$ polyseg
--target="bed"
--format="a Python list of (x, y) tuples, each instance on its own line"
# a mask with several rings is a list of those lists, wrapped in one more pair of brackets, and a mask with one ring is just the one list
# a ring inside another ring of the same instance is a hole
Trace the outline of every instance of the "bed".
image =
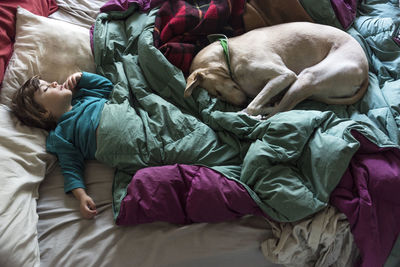
[[(15, 0), (0, 4), (1, 47), (0, 164), (2, 186), (0, 190), (0, 266), (295, 266), (399, 266), (400, 203), (397, 195), (400, 188), (399, 112), (400, 96), (400, 21), (399, 1), (321, 1), (309, 0), (293, 1), (253, 0), (249, 1), (67, 0)], [(216, 166), (207, 161), (200, 165), (163, 159), (164, 164), (142, 168), (133, 173), (124, 173), (97, 161), (88, 161), (84, 172), (89, 195), (95, 200), (99, 214), (92, 220), (81, 219), (78, 203), (71, 194), (64, 194), (62, 175), (56, 158), (44, 150), (47, 132), (22, 125), (9, 110), (11, 94), (29, 77), (39, 72), (45, 80), (62, 81), (74, 71), (96, 72), (110, 79), (116, 85), (110, 101), (126, 101), (120, 90), (129, 87), (134, 97), (125, 96), (137, 105), (138, 112), (166, 124), (182, 118), (199, 128), (212, 129), (222, 141), (237, 149), (241, 162), (226, 166)], [(370, 67), (368, 92), (361, 101), (348, 107), (324, 105), (310, 101), (300, 104), (295, 110), (279, 114), (262, 122), (238, 113), (238, 109), (211, 97), (203, 90), (199, 90), (189, 99), (183, 99), (185, 79), (191, 59), (206, 42), (206, 35), (217, 32), (233, 36), (258, 27), (299, 20), (329, 24), (347, 31), (360, 43), (368, 56)]]

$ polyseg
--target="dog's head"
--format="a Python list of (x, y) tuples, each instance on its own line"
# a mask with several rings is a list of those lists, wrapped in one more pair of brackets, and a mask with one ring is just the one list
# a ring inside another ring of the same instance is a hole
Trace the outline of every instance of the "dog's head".
[(247, 97), (246, 95), (237, 83), (232, 80), (230, 76), (224, 68), (218, 67), (201, 68), (196, 70), (191, 73), (187, 79), (187, 84), (184, 92), (184, 96), (188, 97), (192, 94), (193, 90), (199, 86), (207, 90), (210, 95), (218, 98), (222, 100), (230, 103), (234, 105), (242, 107), (247, 105)]

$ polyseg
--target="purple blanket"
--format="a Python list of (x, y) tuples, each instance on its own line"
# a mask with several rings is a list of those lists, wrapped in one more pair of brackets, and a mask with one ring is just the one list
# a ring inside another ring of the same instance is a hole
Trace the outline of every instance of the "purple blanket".
[(351, 133), (358, 139), (361, 145), (358, 151), (351, 161), (349, 166), (340, 183), (331, 195), (331, 204), (336, 207), (347, 216), (357, 246), (360, 251), (361, 259), (357, 265), (367, 267), (372, 267), (383, 266), (398, 236), (400, 229), (400, 197), (396, 194), (400, 194), (400, 150), (393, 148), (381, 148), (372, 143), (359, 133), (355, 131)]
[(177, 224), (187, 224), (197, 222), (219, 222), (236, 219), (248, 214), (263, 215), (262, 211), (249, 195), (247, 191), (240, 185), (234, 181), (230, 180), (217, 172), (206, 167), (179, 164), (156, 167), (151, 167), (139, 170), (133, 177), (128, 187), (127, 194), (121, 204), (121, 208), (116, 223), (120, 225), (128, 225), (152, 222), (157, 221), (164, 221)]
[[(185, 224), (197, 222), (218, 222), (230, 220), (249, 214), (265, 216), (242, 186), (218, 173), (206, 167), (178, 164), (170, 166), (150, 167), (138, 171), (133, 177), (126, 196), (121, 205), (120, 215), (115, 222), (120, 225), (132, 225), (157, 221), (165, 221), (178, 224)], [(367, 267), (382, 266), (389, 255), (400, 230), (400, 199), (396, 196), (400, 190), (400, 150), (393, 148), (380, 148), (371, 142), (358, 132), (351, 132), (360, 143), (360, 148), (351, 161), (349, 166), (341, 181), (331, 196), (331, 204), (336, 207), (348, 217), (356, 244), (360, 251), (361, 258), (356, 265)]]
[(344, 29), (348, 29), (350, 27), (354, 20), (356, 16), (357, 7), (358, 1), (356, 0), (331, 0), (331, 4), (337, 18), (341, 24)]
[(110, 0), (100, 8), (100, 12), (119, 11), (123, 11), (127, 10), (132, 3), (133, 3), (137, 4), (140, 11), (145, 12), (154, 6), (150, 3), (158, 4), (156, 3), (161, 1), (141, 0)]

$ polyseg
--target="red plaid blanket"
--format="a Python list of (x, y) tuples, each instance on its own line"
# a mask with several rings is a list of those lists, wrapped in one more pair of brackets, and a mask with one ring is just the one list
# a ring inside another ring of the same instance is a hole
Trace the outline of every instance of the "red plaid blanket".
[(214, 33), (222, 33), (229, 37), (243, 33), (244, 29), (242, 16), (244, 11), (245, 4), (245, 0), (171, 0), (167, 1), (163, 1), (157, 14), (154, 31), (154, 44), (166, 57), (172, 64), (181, 69), (187, 77), (191, 62), (196, 53), (202, 48), (208, 44), (207, 35)]

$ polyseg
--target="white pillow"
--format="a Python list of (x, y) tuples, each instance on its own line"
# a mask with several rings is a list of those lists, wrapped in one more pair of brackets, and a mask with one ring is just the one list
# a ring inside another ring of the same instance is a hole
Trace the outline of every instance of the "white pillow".
[(30, 128), (22, 124), (12, 114), (6, 106), (0, 104), (0, 185), (0, 266), (6, 267), (23, 266), (39, 266), (39, 249), (37, 237), (37, 223), (38, 217), (36, 211), (36, 200), (38, 197), (38, 188), (40, 183), (43, 179), (46, 172), (46, 165), (54, 162), (54, 158), (45, 152), (45, 131), (34, 128)]
[(56, 158), (45, 152), (45, 140), (47, 132), (22, 125), (10, 111), (6, 105), (9, 105), (13, 92), (29, 78), (35, 74), (40, 74), (44, 80), (62, 82), (71, 74), (80, 70), (94, 72), (95, 68), (90, 48), (89, 30), (72, 24), (35, 15), (22, 8), (18, 8), (16, 16), (16, 36), (14, 51), (5, 74), (0, 95), (1, 101), (5, 105), (0, 105), (0, 259), (0, 266), (4, 267), (27, 266), (40, 266), (40, 259), (37, 232), (37, 226), (38, 218), (36, 210), (36, 201), (38, 197), (38, 188), (50, 166), (54, 164)]
[(28, 79), (34, 75), (40, 75), (42, 79), (49, 82), (56, 81), (60, 83), (64, 82), (69, 75), (80, 70), (91, 72), (95, 72), (95, 67), (93, 58), (90, 47), (90, 37), (88, 29), (69, 23), (35, 15), (18, 6), (16, 17), (16, 37), (14, 47), (14, 52), (10, 60), (4, 76), (4, 79), (1, 91), (1, 102), (7, 105), (9, 105), (13, 92), (23, 84)]

